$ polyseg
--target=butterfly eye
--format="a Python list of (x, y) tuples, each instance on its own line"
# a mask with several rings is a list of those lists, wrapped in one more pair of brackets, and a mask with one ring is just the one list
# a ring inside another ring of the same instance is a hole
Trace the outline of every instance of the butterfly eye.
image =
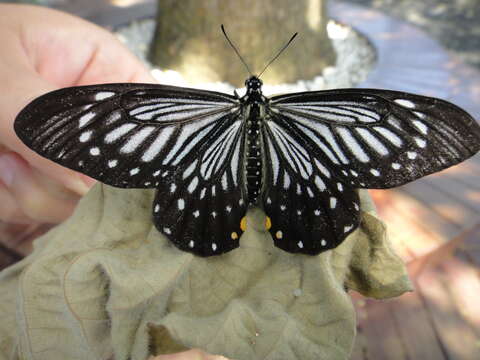
[(262, 87), (263, 83), (258, 77), (254, 76), (251, 77), (245, 81), (245, 86), (250, 90), (258, 90)]

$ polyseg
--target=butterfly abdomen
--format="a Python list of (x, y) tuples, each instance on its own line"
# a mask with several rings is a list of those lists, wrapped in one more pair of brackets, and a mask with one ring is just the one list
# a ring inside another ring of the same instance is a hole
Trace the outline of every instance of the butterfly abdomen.
[(248, 201), (249, 205), (255, 205), (257, 201), (262, 184), (262, 156), (260, 130), (260, 105), (255, 103), (250, 105), (246, 125), (246, 165), (245, 169), (246, 173), (247, 191)]

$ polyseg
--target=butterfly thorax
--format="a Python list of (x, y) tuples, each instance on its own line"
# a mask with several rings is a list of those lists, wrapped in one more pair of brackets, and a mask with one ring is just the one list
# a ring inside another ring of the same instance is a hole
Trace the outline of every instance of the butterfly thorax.
[(256, 205), (260, 191), (262, 187), (263, 165), (263, 147), (261, 133), (262, 120), (264, 117), (266, 98), (262, 95), (261, 88), (262, 84), (261, 80), (252, 75), (245, 83), (247, 90), (246, 94), (241, 100), (245, 106), (244, 117), (246, 134), (245, 139), (246, 159), (244, 168), (246, 181), (248, 201), (249, 205)]

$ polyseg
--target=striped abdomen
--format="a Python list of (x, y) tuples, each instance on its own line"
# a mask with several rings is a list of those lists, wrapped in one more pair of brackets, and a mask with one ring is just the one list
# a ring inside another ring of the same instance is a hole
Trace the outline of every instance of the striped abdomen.
[(246, 166), (247, 192), (249, 205), (255, 205), (261, 188), (262, 172), (262, 156), (261, 151), (260, 128), (260, 110), (258, 105), (254, 104), (251, 108), (246, 128)]

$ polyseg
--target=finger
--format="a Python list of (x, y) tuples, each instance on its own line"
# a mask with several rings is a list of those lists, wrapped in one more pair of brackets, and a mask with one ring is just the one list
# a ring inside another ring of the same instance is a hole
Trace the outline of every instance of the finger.
[(52, 182), (35, 171), (17, 154), (11, 153), (4, 153), (0, 155), (0, 179), (10, 195), (15, 200), (15, 204), (21, 213), (28, 218), (41, 222), (57, 223), (62, 221), (72, 213), (79, 197), (70, 192), (65, 191), (61, 186)]
[(33, 221), (23, 213), (20, 209), (14, 197), (10, 194), (8, 190), (2, 182), (0, 182), (0, 221), (5, 223), (22, 224), (27, 224)]
[(155, 83), (157, 82), (151, 75), (147, 68), (114, 36), (110, 33), (105, 32), (103, 37), (97, 38), (96, 49), (81, 76), (77, 81), (78, 85), (97, 83), (126, 82), (149, 83)]
[[(27, 103), (43, 93), (53, 90), (55, 87), (38, 76), (22, 62), (24, 55), (19, 47), (19, 42), (12, 41), (15, 36), (4, 38), (4, 32), (0, 38), (6, 41), (1, 43), (7, 47), (6, 53), (10, 55), (0, 57), (0, 69), (9, 69), (9, 71), (0, 71), (0, 84), (10, 91), (4, 91), (0, 97), (0, 144), (18, 153), (31, 164), (35, 164), (45, 175), (53, 178), (68, 189), (80, 195), (85, 194), (91, 185), (92, 180), (88, 179), (84, 176), (62, 167), (34, 153), (18, 139), (13, 129), (13, 122), (17, 114)], [(16, 76), (8, 76), (13, 73)]]
[(220, 355), (212, 355), (207, 353), (200, 349), (192, 349), (187, 351), (178, 353), (164, 355), (160, 355), (149, 359), (150, 360), (229, 360), (225, 357)]
[[(31, 64), (38, 74), (47, 81), (59, 87), (100, 83), (123, 82), (155, 82), (146, 67), (110, 32), (103, 28), (77, 17), (55, 10), (30, 6), (23, 6), (21, 17), (23, 22), (22, 35), (22, 42)], [(47, 17), (49, 19), (48, 23), (43, 20)]]

